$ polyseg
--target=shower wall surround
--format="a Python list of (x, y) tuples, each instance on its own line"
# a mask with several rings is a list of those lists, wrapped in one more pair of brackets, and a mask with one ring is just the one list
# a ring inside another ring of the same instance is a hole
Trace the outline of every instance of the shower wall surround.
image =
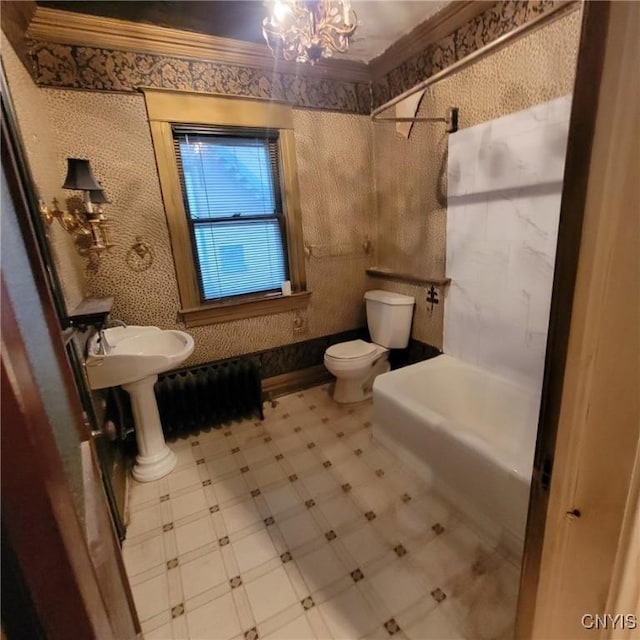
[(448, 162), (447, 273), (452, 280), (446, 301), (444, 319), (444, 351), (489, 371), (541, 389), (549, 314), (571, 98), (566, 96), (511, 115), (463, 130), (450, 136)]
[[(445, 277), (447, 200), (447, 148), (449, 136), (443, 125), (417, 122), (408, 140), (396, 133), (394, 124), (373, 124), (377, 216), (377, 266), (399, 272), (425, 277), (441, 278)], [(430, 87), (419, 106), (418, 117), (443, 115), (451, 104), (460, 107), (460, 130), (561, 97), (572, 92), (580, 28), (580, 13), (575, 11), (529, 34)], [(412, 338), (443, 349), (443, 308), (449, 303), (441, 290), (441, 303), (433, 308), (425, 301), (425, 288), (411, 284), (371, 278), (371, 288), (382, 288), (414, 296), (417, 302), (412, 331)]]

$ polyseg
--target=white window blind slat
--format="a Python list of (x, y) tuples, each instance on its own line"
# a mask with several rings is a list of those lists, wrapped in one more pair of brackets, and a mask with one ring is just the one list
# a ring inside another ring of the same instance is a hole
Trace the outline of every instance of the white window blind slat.
[(199, 129), (191, 134), (182, 127), (174, 133), (175, 150), (198, 269), (202, 299), (208, 301), (261, 292), (276, 291), (289, 275), (283, 233), (277, 138), (271, 133), (267, 136), (245, 135), (224, 135), (219, 132), (208, 134)]

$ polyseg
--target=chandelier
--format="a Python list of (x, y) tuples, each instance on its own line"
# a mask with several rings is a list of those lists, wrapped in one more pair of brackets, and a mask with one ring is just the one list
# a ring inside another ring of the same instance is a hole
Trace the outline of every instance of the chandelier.
[(348, 0), (275, 0), (271, 16), (263, 20), (263, 35), (275, 57), (280, 50), (285, 60), (314, 64), (323, 58), (328, 58), (335, 52), (345, 53), (349, 47), (349, 39), (353, 34), (357, 26), (357, 18)]

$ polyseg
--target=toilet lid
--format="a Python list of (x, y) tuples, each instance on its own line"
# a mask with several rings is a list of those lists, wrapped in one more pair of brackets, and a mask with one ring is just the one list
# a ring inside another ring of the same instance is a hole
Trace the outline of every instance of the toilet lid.
[(339, 343), (331, 346), (326, 350), (326, 355), (340, 359), (349, 359), (362, 357), (371, 354), (376, 351), (376, 345), (362, 340), (356, 340)]

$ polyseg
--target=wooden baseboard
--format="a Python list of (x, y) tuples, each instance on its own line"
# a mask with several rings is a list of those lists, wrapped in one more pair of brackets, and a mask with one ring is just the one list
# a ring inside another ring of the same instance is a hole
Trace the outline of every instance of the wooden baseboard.
[(262, 381), (262, 388), (265, 399), (273, 398), (300, 390), (306, 388), (328, 382), (332, 379), (331, 375), (322, 364), (311, 367), (267, 378)]

